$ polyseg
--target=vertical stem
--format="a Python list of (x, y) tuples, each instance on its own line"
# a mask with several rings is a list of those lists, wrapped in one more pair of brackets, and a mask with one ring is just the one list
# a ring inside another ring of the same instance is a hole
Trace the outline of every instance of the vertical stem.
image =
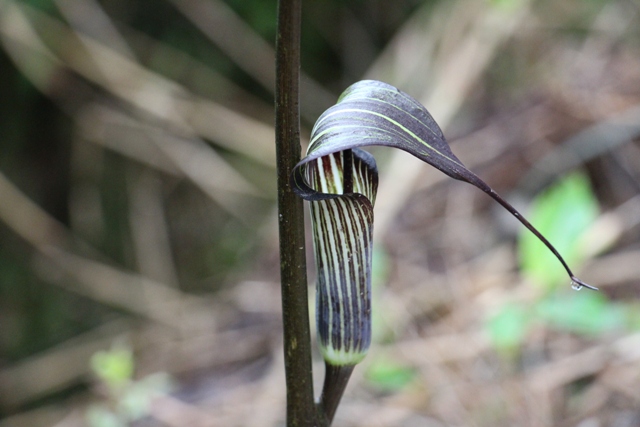
[(277, 160), (281, 279), (284, 337), (284, 350), (287, 396), (287, 426), (316, 426), (316, 410), (313, 394), (307, 284), (305, 255), (303, 201), (292, 192), (289, 183), (289, 177), (295, 164), (299, 161), (301, 152), (299, 137), (299, 89), (301, 0), (279, 0), (276, 47), (276, 152)]
[(336, 411), (347, 385), (355, 365), (335, 366), (325, 362), (325, 378), (322, 392), (320, 400), (320, 405), (322, 412), (326, 418), (327, 425), (331, 425)]

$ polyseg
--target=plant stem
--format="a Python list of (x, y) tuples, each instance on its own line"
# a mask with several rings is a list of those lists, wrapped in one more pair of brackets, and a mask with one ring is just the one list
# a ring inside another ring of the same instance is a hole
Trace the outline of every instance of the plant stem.
[(316, 426), (316, 410), (313, 393), (313, 388), (305, 250), (303, 201), (292, 192), (289, 183), (289, 178), (295, 164), (299, 161), (301, 152), (299, 137), (299, 89), (301, 0), (279, 0), (276, 47), (276, 151), (277, 161), (281, 280), (284, 338), (284, 350), (287, 397), (287, 427)]
[(327, 425), (330, 426), (336, 411), (354, 368), (354, 365), (336, 366), (325, 363), (325, 379), (319, 405), (326, 418)]

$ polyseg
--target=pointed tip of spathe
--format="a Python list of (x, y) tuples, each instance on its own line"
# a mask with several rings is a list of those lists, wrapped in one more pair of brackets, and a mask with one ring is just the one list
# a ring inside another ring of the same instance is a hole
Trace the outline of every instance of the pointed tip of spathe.
[(571, 288), (577, 291), (581, 290), (584, 287), (590, 289), (590, 290), (599, 291), (599, 288), (595, 287), (586, 283), (574, 276), (571, 276)]

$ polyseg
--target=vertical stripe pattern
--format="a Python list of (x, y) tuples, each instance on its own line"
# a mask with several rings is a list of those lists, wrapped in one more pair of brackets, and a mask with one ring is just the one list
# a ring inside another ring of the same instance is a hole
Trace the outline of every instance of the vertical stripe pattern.
[[(325, 360), (333, 365), (353, 365), (361, 361), (369, 348), (371, 337), (371, 279), (373, 212), (373, 204), (377, 187), (377, 172), (372, 157), (362, 150), (354, 150), (348, 157), (345, 152), (338, 152), (316, 159), (306, 165), (307, 179), (314, 190), (334, 196), (326, 199), (311, 202), (311, 213), (315, 255), (318, 274), (316, 292), (316, 318), (319, 344)], [(351, 187), (353, 192), (344, 195), (345, 187)], [(344, 183), (345, 177), (352, 179), (351, 183)], [(345, 173), (347, 167), (352, 173)]]

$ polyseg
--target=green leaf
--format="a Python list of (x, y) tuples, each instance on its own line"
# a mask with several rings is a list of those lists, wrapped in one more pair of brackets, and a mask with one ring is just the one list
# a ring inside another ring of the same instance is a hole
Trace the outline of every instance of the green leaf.
[(556, 293), (539, 302), (536, 308), (538, 315), (548, 323), (558, 329), (590, 336), (596, 336), (609, 331), (625, 329), (628, 319), (624, 306), (609, 302), (603, 295), (595, 293), (571, 294), (570, 296), (565, 293)]
[(109, 351), (100, 351), (94, 354), (91, 359), (91, 365), (92, 369), (100, 379), (106, 383), (111, 388), (118, 388), (129, 382), (132, 378), (134, 369), (134, 363), (132, 351), (124, 346), (115, 346)]
[(416, 377), (416, 373), (415, 369), (403, 365), (384, 357), (379, 357), (370, 365), (366, 373), (366, 378), (376, 387), (382, 390), (391, 392), (401, 390), (414, 381)]
[(91, 427), (127, 427), (127, 422), (123, 420), (104, 406), (100, 405), (93, 405), (88, 408), (86, 415), (87, 425)]
[(491, 3), (494, 7), (505, 10), (512, 10), (522, 6), (522, 0), (491, 0)]
[[(579, 239), (595, 220), (598, 212), (598, 205), (587, 178), (584, 174), (576, 173), (565, 178), (535, 199), (530, 215), (532, 221), (536, 223), (540, 232), (545, 234), (558, 250), (563, 253), (567, 261), (575, 265), (579, 265), (585, 261), (585, 255)], [(522, 233), (519, 240), (519, 252), (523, 273), (534, 281), (547, 287), (554, 287), (563, 279), (564, 273), (542, 243), (529, 233)]]
[(395, 338), (396, 329), (395, 318), (394, 314), (397, 310), (388, 311), (388, 303), (384, 298), (384, 289), (381, 288), (388, 283), (389, 273), (389, 258), (383, 247), (379, 245), (374, 245), (372, 265), (372, 286), (373, 290), (372, 313), (372, 338), (373, 342), (384, 343), (392, 342)]
[(527, 308), (520, 304), (514, 303), (507, 303), (502, 306), (499, 312), (488, 320), (487, 327), (490, 338), (495, 348), (502, 352), (511, 353), (518, 349), (524, 340), (529, 329), (532, 319), (531, 313)]
[(169, 392), (171, 388), (171, 379), (167, 373), (156, 373), (146, 377), (141, 380), (131, 384), (123, 394), (119, 402), (119, 411), (129, 420), (135, 421), (148, 415), (151, 403), (153, 399)]

